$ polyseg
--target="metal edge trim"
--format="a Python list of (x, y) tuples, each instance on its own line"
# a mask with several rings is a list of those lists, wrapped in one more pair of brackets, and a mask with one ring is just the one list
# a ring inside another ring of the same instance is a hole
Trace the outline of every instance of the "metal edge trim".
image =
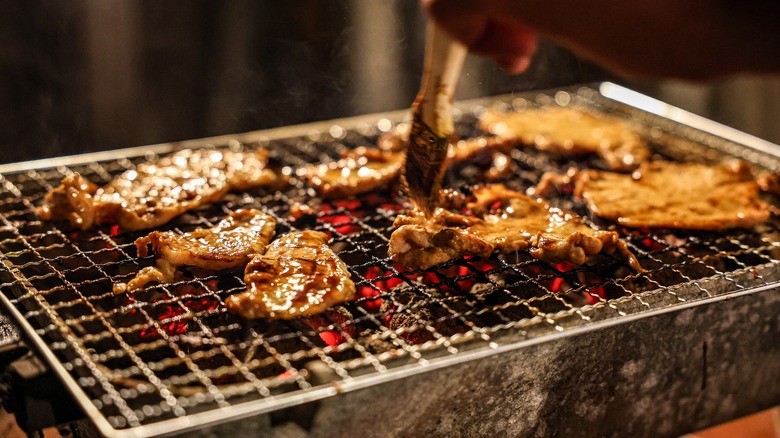
[[(408, 110), (403, 109), (380, 113), (334, 119), (235, 134), (230, 134), (198, 139), (156, 144), (106, 151), (4, 164), (0, 164), (0, 173), (84, 164), (94, 161), (102, 161), (116, 159), (123, 157), (138, 157), (148, 152), (164, 153), (179, 149), (199, 147), (214, 144), (220, 144), (232, 139), (245, 142), (257, 141), (263, 139), (271, 140), (304, 135), (312, 131), (323, 131), (333, 125), (343, 125), (353, 127), (361, 123), (375, 122), (383, 118), (401, 119), (408, 115)], [(630, 106), (695, 128), (780, 158), (780, 146), (746, 133), (673, 106), (656, 99), (611, 82), (602, 82), (593, 86), (602, 96)], [(514, 93), (496, 96), (486, 97), (465, 100), (457, 103), (456, 107), (461, 108), (513, 97)]]
[[(64, 366), (23, 315), (10, 301), (4, 293), (0, 293), (0, 301), (7, 312), (9, 312), (15, 319), (14, 323), (18, 325), (24, 339), (27, 343), (31, 343), (30, 347), (45, 360), (52, 370), (60, 379), (83, 410), (87, 417), (94, 421), (96, 426), (103, 434), (109, 436), (105, 432), (115, 430), (108, 422), (104, 416), (92, 402), (87, 399), (86, 393), (78, 384), (73, 376), (66, 370)], [(20, 281), (17, 275), (12, 273), (16, 280)]]
[(760, 138), (679, 108), (622, 86), (609, 82), (604, 82), (598, 85), (598, 91), (602, 96), (644, 111), (678, 122), (750, 148), (780, 158), (780, 145), (764, 140)]
[(0, 174), (4, 173), (28, 170), (85, 164), (96, 161), (114, 160), (125, 157), (137, 157), (149, 152), (158, 153), (165, 153), (181, 149), (194, 148), (217, 144), (223, 144), (231, 140), (236, 140), (242, 142), (250, 142), (262, 140), (272, 140), (305, 135), (313, 131), (326, 131), (330, 126), (337, 125), (356, 126), (361, 123), (375, 122), (383, 118), (401, 119), (407, 114), (409, 110), (397, 110), (389, 112), (342, 118), (247, 132), (196, 139), (157, 144), (90, 153), (4, 164), (0, 164)]
[[(403, 120), (409, 116), (409, 109), (400, 109), (386, 112), (332, 119), (233, 134), (228, 134), (204, 138), (178, 141), (96, 152), (4, 164), (0, 164), (0, 174), (5, 173), (86, 164), (91, 162), (113, 160), (121, 158), (132, 158), (142, 156), (146, 153), (166, 153), (181, 149), (202, 147), (210, 145), (224, 144), (231, 140), (248, 143), (256, 141), (271, 140), (302, 136), (314, 131), (320, 132), (327, 131), (332, 125), (339, 125), (346, 128), (354, 128), (363, 123), (375, 123), (382, 119), (389, 119), (395, 121)], [(476, 98), (456, 102), (455, 107), (461, 110), (478, 105), (486, 105), (497, 100), (510, 98), (516, 95), (510, 93), (502, 95)], [(538, 92), (543, 93), (544, 89)]]

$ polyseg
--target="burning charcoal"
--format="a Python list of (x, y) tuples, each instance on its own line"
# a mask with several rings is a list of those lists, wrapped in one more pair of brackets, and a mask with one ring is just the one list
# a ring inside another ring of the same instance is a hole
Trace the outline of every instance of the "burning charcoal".
[[(391, 330), (407, 329), (411, 327), (418, 327), (413, 331), (403, 331), (400, 335), (414, 344), (424, 343), (433, 339), (432, 333), (422, 327), (429, 324), (432, 318), (431, 311), (422, 306), (426, 303), (410, 291), (399, 292), (395, 297), (395, 300), (384, 300), (380, 310), (382, 313), (391, 312), (397, 312), (389, 314), (386, 323)], [(394, 301), (401, 305), (396, 308), (396, 304), (392, 301)], [(418, 306), (413, 309), (408, 310), (416, 304)]]
[(395, 350), (397, 347), (391, 342), (378, 336), (377, 331), (372, 329), (366, 329), (359, 333), (359, 336), (356, 341), (371, 354), (380, 354), (386, 352)]
[[(411, 292), (404, 292), (396, 296), (396, 301), (402, 305), (394, 309), (395, 313), (391, 313), (386, 325), (392, 330), (400, 330), (400, 335), (408, 341), (414, 344), (421, 344), (434, 339), (433, 332), (426, 328), (431, 326), (439, 333), (444, 336), (449, 336), (456, 333), (461, 333), (469, 329), (460, 322), (453, 319), (452, 313), (440, 304)], [(382, 307), (383, 312), (393, 310), (393, 303), (386, 299)], [(428, 289), (425, 291), (434, 291), (434, 289)]]
[(433, 340), (433, 333), (422, 327), (429, 325), (431, 317), (430, 311), (424, 308), (417, 309), (416, 313), (399, 313), (392, 316), (388, 324), (390, 330), (399, 330), (414, 327), (419, 327), (412, 331), (405, 331), (400, 335), (413, 344), (421, 344)]
[(354, 316), (344, 306), (336, 306), (319, 314), (308, 316), (301, 319), (314, 330), (331, 325), (338, 325), (347, 333), (351, 336), (354, 336), (356, 331), (354, 326), (351, 322)]
[(484, 301), (488, 295), (489, 295), (497, 289), (502, 287), (506, 284), (503, 278), (496, 274), (490, 274), (488, 277), (491, 282), (487, 283), (476, 283), (469, 291), (470, 295), (480, 301)]
[[(337, 306), (327, 310), (322, 313), (302, 318), (301, 320), (314, 330), (323, 341), (328, 345), (334, 347), (347, 341), (341, 331), (347, 334), (349, 337), (354, 338), (356, 333), (356, 327), (350, 322), (353, 318), (352, 314), (343, 306)], [(332, 330), (321, 330), (321, 329), (333, 325), (336, 327)]]

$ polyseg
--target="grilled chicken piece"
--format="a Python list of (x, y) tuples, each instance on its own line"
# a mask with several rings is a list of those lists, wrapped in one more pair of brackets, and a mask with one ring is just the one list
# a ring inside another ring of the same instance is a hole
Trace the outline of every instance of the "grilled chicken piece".
[(135, 240), (138, 257), (147, 257), (150, 244), (154, 254), (158, 257), (157, 266), (143, 268), (134, 279), (126, 284), (120, 283), (114, 286), (114, 293), (129, 292), (140, 288), (151, 282), (169, 283), (173, 281), (177, 266), (193, 266), (211, 270), (225, 270), (246, 265), (254, 255), (264, 253), (267, 245), (274, 235), (276, 223), (274, 218), (255, 209), (233, 211), (227, 218), (210, 228), (199, 228), (187, 233), (163, 232), (155, 231), (144, 237)]
[(492, 157), (495, 155), (504, 155), (509, 154), (514, 147), (514, 145), (499, 137), (481, 136), (461, 140), (454, 142), (448, 153), (447, 161), (449, 167), (464, 162), (473, 160), (481, 156), (487, 156)]
[(578, 168), (573, 167), (568, 169), (565, 173), (561, 173), (550, 171), (544, 173), (535, 187), (531, 188), (530, 193), (535, 196), (546, 197), (550, 197), (558, 195), (562, 193), (572, 193), (575, 180), (580, 171)]
[(758, 198), (759, 186), (746, 165), (740, 163), (732, 167), (685, 163), (658, 162), (644, 165), (633, 175), (628, 175), (592, 170), (582, 171), (576, 178), (574, 193), (586, 202), (589, 209), (597, 216), (612, 220), (629, 227), (656, 227), (703, 230), (719, 230), (742, 227), (752, 227), (768, 219), (770, 215), (770, 207)]
[(446, 221), (447, 216), (456, 214), (437, 209), (431, 221), (423, 216), (399, 216), (394, 223), (397, 228), (390, 237), (388, 254), (397, 262), (407, 267), (415, 269), (425, 269), (467, 255), (486, 257), (492, 253), (495, 248), (475, 234), (465, 229), (443, 225), (441, 221)]
[(267, 318), (274, 319), (289, 319), (317, 314), (338, 303), (351, 300), (355, 293), (355, 286), (351, 279), (346, 264), (327, 246), (328, 236), (321, 232), (309, 230), (282, 235), (279, 239), (272, 243), (265, 254), (255, 256), (245, 269), (246, 292), (227, 297), (226, 302), (228, 310), (247, 319)]
[[(446, 167), (448, 168), (468, 162), (476, 161), (478, 165), (485, 168), (484, 176), (486, 180), (494, 180), (506, 176), (511, 169), (509, 165), (511, 161), (508, 155), (516, 145), (499, 136), (479, 136), (459, 140), (453, 139), (446, 158)], [(382, 135), (377, 142), (379, 148), (386, 151), (403, 151), (408, 147), (409, 129), (407, 124), (399, 124), (392, 130)]]
[(462, 165), (466, 163), (476, 165), (480, 170), (477, 178), (482, 181), (495, 181), (509, 177), (513, 171), (512, 161), (509, 154), (515, 145), (499, 137), (493, 136), (481, 136), (453, 142), (448, 152), (446, 164), (448, 168)]
[(389, 131), (381, 135), (377, 141), (377, 147), (382, 150), (388, 152), (404, 152), (408, 146), (410, 125), (407, 123), (400, 123)]
[(401, 215), (396, 218), (393, 225), (397, 228), (392, 234), (389, 243), (388, 254), (397, 262), (407, 267), (424, 269), (466, 255), (473, 255), (486, 257), (493, 252), (494, 247), (475, 233), (470, 231), (469, 227), (479, 223), (481, 219), (455, 214), (443, 209), (437, 209), (432, 219), (428, 219), (418, 211), (414, 211), (407, 215)]
[(164, 284), (173, 283), (176, 277), (177, 271), (176, 267), (165, 259), (158, 259), (155, 266), (148, 266), (141, 269), (134, 278), (127, 283), (118, 283), (113, 285), (113, 294), (120, 294), (140, 289), (153, 282)]
[(586, 154), (596, 154), (602, 157), (610, 169), (621, 171), (633, 170), (649, 158), (651, 152), (640, 136), (619, 120), (603, 115), (595, 115), (572, 108), (564, 107), (546, 107), (519, 112), (509, 112), (488, 111), (482, 115), (479, 122), (481, 129), (494, 134), (513, 144), (520, 143), (563, 156), (578, 156)]
[[(343, 198), (380, 189), (391, 188), (399, 182), (404, 160), (404, 155), (408, 145), (409, 133), (408, 124), (399, 124), (392, 130), (382, 135), (377, 142), (377, 148), (360, 147), (344, 152), (339, 160), (332, 162), (306, 166), (298, 173), (323, 198)], [(504, 177), (509, 173), (511, 160), (507, 155), (514, 146), (498, 137), (476, 137), (453, 142), (445, 161), (448, 167), (474, 160), (487, 161), (486, 171), (484, 175), (486, 180), (493, 180)]]
[(636, 258), (614, 232), (595, 230), (583, 224), (581, 218), (573, 213), (555, 208), (541, 200), (531, 198), (520, 192), (510, 190), (499, 184), (474, 190), (476, 201), (468, 204), (469, 209), (476, 213), (476, 217), (458, 215), (444, 210), (438, 210), (433, 221), (427, 221), (421, 215), (399, 216), (394, 224), (398, 229), (391, 235), (389, 253), (395, 261), (412, 268), (425, 268), (467, 255), (487, 256), (495, 250), (506, 253), (527, 249), (532, 257), (552, 263), (570, 262), (578, 266), (586, 263), (590, 257), (601, 252), (612, 253), (616, 251), (624, 256), (631, 267), (638, 271), (642, 270)]
[(274, 172), (267, 168), (268, 154), (264, 149), (253, 151), (236, 152), (225, 150), (184, 150), (152, 162), (143, 163), (117, 177), (104, 187), (99, 188), (77, 174), (65, 178), (60, 186), (52, 190), (46, 195), (44, 205), (37, 210), (43, 220), (67, 219), (73, 226), (86, 230), (95, 225), (107, 223), (117, 223), (125, 230), (136, 230), (155, 227), (163, 224), (186, 211), (196, 208), (201, 205), (219, 200), (229, 190), (242, 190), (272, 183), (277, 178)]
[(62, 219), (67, 220), (75, 227), (83, 229), (89, 229), (95, 221), (95, 211), (93, 197), (100, 188), (79, 174), (74, 174), (64, 178), (60, 185), (49, 191), (44, 198), (44, 205), (37, 210), (37, 214), (44, 220), (51, 220)]
[(780, 196), (780, 174), (764, 174), (758, 175), (757, 182), (762, 191), (772, 194)]
[(395, 151), (387, 151), (375, 148), (359, 147), (352, 150), (345, 152), (340, 160), (333, 162), (307, 166), (302, 170), (301, 175), (323, 198), (341, 198), (392, 186), (398, 181), (403, 163), (403, 152)]
[(175, 266), (193, 266), (213, 270), (222, 270), (246, 265), (254, 254), (264, 254), (266, 246), (274, 234), (276, 223), (274, 218), (255, 209), (242, 210), (235, 211), (212, 228), (199, 228), (187, 233), (179, 234), (171, 231), (163, 232), (155, 231), (135, 241), (139, 257), (146, 257), (148, 253), (148, 246), (151, 245), (152, 251), (157, 257), (165, 259)]

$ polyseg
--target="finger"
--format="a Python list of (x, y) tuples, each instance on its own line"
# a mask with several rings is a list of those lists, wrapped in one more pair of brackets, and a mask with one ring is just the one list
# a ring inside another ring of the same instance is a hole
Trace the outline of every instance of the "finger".
[(522, 73), (527, 70), (530, 65), (531, 61), (531, 56), (508, 56), (506, 57), (493, 57), (500, 67), (506, 71), (511, 74), (518, 74)]
[(474, 52), (491, 56), (497, 59), (510, 57), (521, 58), (526, 58), (531, 56), (535, 51), (537, 47), (537, 39), (536, 34), (531, 28), (516, 24), (509, 24), (494, 20), (488, 20), (480, 37), (471, 47)]
[(440, 25), (455, 38), (460, 40), (474, 52), (492, 58), (503, 68), (513, 74), (520, 73), (526, 70), (537, 47), (537, 40), (536, 33), (525, 25), (500, 21), (491, 9), (494, 3), (490, 1), (478, 0), (422, 0), (423, 6)]
[(470, 48), (480, 39), (484, 33), (487, 22), (488, 11), (486, 9), (486, 2), (478, 0), (422, 0), (423, 6), (432, 18), (436, 20), (447, 32)]

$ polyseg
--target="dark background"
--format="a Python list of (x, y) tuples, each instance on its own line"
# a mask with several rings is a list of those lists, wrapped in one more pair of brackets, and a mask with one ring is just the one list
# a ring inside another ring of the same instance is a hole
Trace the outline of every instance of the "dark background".
[[(395, 0), (177, 1), (36, 1), (4, 2), (0, 16), (0, 163), (211, 136), (408, 107), (415, 96), (421, 77), (425, 19), (416, 0)], [(621, 78), (544, 41), (528, 73), (511, 77), (490, 62), (472, 56), (467, 60), (457, 97), (464, 98), (538, 89), (602, 80), (615, 80), (727, 123), (731, 120), (717, 109), (735, 105), (715, 87), (695, 88)], [(767, 123), (771, 131), (753, 126), (752, 131), (766, 138), (780, 137), (774, 123)], [(758, 95), (776, 107), (777, 101), (763, 87)], [(758, 109), (753, 117), (740, 116), (753, 123), (766, 112)], [(780, 85), (773, 91), (780, 96)]]

